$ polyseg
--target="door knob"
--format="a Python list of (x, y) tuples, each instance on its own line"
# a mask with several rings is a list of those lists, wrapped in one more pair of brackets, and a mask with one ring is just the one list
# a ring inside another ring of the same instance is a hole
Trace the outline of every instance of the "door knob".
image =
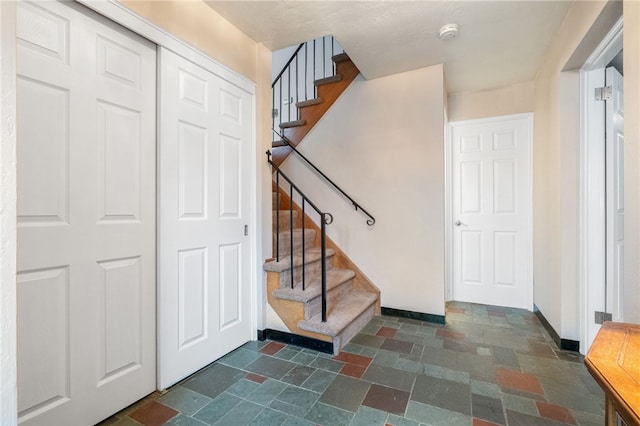
[(456, 220), (454, 224), (456, 225), (454, 226), (469, 226), (465, 224), (459, 220)]

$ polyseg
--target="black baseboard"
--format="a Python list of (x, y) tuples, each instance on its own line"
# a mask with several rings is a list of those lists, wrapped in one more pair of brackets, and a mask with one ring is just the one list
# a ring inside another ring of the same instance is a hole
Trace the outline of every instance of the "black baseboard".
[(291, 333), (269, 329), (262, 330), (258, 330), (258, 340), (263, 341), (267, 339), (283, 343), (296, 345), (308, 349), (310, 349), (325, 353), (333, 354), (333, 343)]
[(561, 338), (559, 335), (544, 316), (537, 306), (534, 303), (534, 312), (537, 317), (540, 321), (546, 330), (560, 349), (575, 352), (579, 352), (579, 341)]
[(407, 318), (427, 322), (438, 324), (445, 324), (445, 315), (440, 315), (432, 314), (410, 311), (398, 309), (382, 307), (381, 310), (382, 315), (393, 316), (403, 318)]

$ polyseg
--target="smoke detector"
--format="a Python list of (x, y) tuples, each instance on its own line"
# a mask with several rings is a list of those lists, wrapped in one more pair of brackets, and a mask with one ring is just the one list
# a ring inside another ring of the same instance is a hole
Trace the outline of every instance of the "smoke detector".
[(459, 30), (459, 26), (456, 24), (447, 24), (442, 27), (441, 28), (439, 32), (439, 39), (442, 40), (449, 40), (457, 37)]

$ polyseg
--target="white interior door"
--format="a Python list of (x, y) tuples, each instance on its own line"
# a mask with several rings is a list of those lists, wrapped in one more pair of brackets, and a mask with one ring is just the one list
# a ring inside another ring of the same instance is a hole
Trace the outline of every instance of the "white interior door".
[(160, 89), (161, 93), (159, 163), (160, 172), (159, 209), (159, 388), (164, 389), (241, 345), (251, 339), (250, 240), (245, 231), (250, 222), (251, 202), (250, 172), (254, 122), (253, 115), (254, 96), (208, 71), (163, 48), (160, 52)]
[(155, 316), (155, 45), (71, 2), (19, 2), (17, 15), (18, 61), (17, 99), (18, 171), (18, 320), (18, 406), (20, 423), (53, 425), (94, 424), (153, 391), (156, 383)]
[(612, 314), (613, 321), (623, 321), (623, 308), (624, 304), (623, 295), (624, 271), (624, 113), (623, 90), (623, 76), (614, 68), (609, 66), (606, 70), (606, 85), (611, 87), (611, 98), (605, 101), (606, 127), (605, 155), (606, 163), (606, 248), (606, 311)]
[(531, 176), (531, 114), (469, 121), (449, 124), (451, 129), (453, 224), (453, 299), (467, 302), (532, 309)]

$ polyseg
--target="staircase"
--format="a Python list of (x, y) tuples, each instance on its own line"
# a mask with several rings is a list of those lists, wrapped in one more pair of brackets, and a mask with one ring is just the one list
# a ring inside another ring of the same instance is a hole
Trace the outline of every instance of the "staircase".
[[(274, 254), (276, 241), (280, 241), (280, 259), (266, 262), (263, 267), (267, 273), (267, 291), (269, 303), (292, 333), (305, 336), (332, 343), (335, 355), (375, 315), (380, 313), (379, 292), (329, 239), (325, 249), (326, 261), (326, 321), (322, 322), (322, 293), (321, 284), (322, 262), (322, 250), (318, 227), (307, 216), (303, 222), (299, 206), (290, 204), (290, 198), (281, 191), (278, 204), (276, 191), (273, 195), (274, 213)], [(293, 256), (291, 256), (291, 241), (293, 241)], [(293, 240), (289, 239), (293, 230)], [(303, 269), (305, 274), (303, 288)], [(290, 266), (293, 257), (293, 268)]]
[[(267, 155), (275, 175), (273, 187), (273, 251), (275, 258), (265, 262), (264, 269), (267, 273), (267, 288), (268, 302), (292, 333), (331, 343), (335, 354), (375, 315), (380, 315), (380, 294), (377, 288), (326, 235), (325, 227), (333, 221), (333, 216), (319, 209), (278, 167), (293, 151), (368, 218), (366, 223), (373, 227), (375, 219), (295, 148), (310, 130), (357, 76), (360, 72), (345, 52), (334, 54), (335, 40), (330, 36), (330, 51), (326, 47), (327, 37), (311, 42), (301, 44), (273, 83), (273, 123), (275, 138), (272, 149)], [(318, 40), (322, 40), (322, 55), (327, 49), (329, 56), (317, 59), (316, 46), (321, 44)], [(314, 69), (319, 62), (321, 71)], [(290, 200), (299, 200), (301, 206)], [(310, 61), (314, 68), (309, 72)]]

